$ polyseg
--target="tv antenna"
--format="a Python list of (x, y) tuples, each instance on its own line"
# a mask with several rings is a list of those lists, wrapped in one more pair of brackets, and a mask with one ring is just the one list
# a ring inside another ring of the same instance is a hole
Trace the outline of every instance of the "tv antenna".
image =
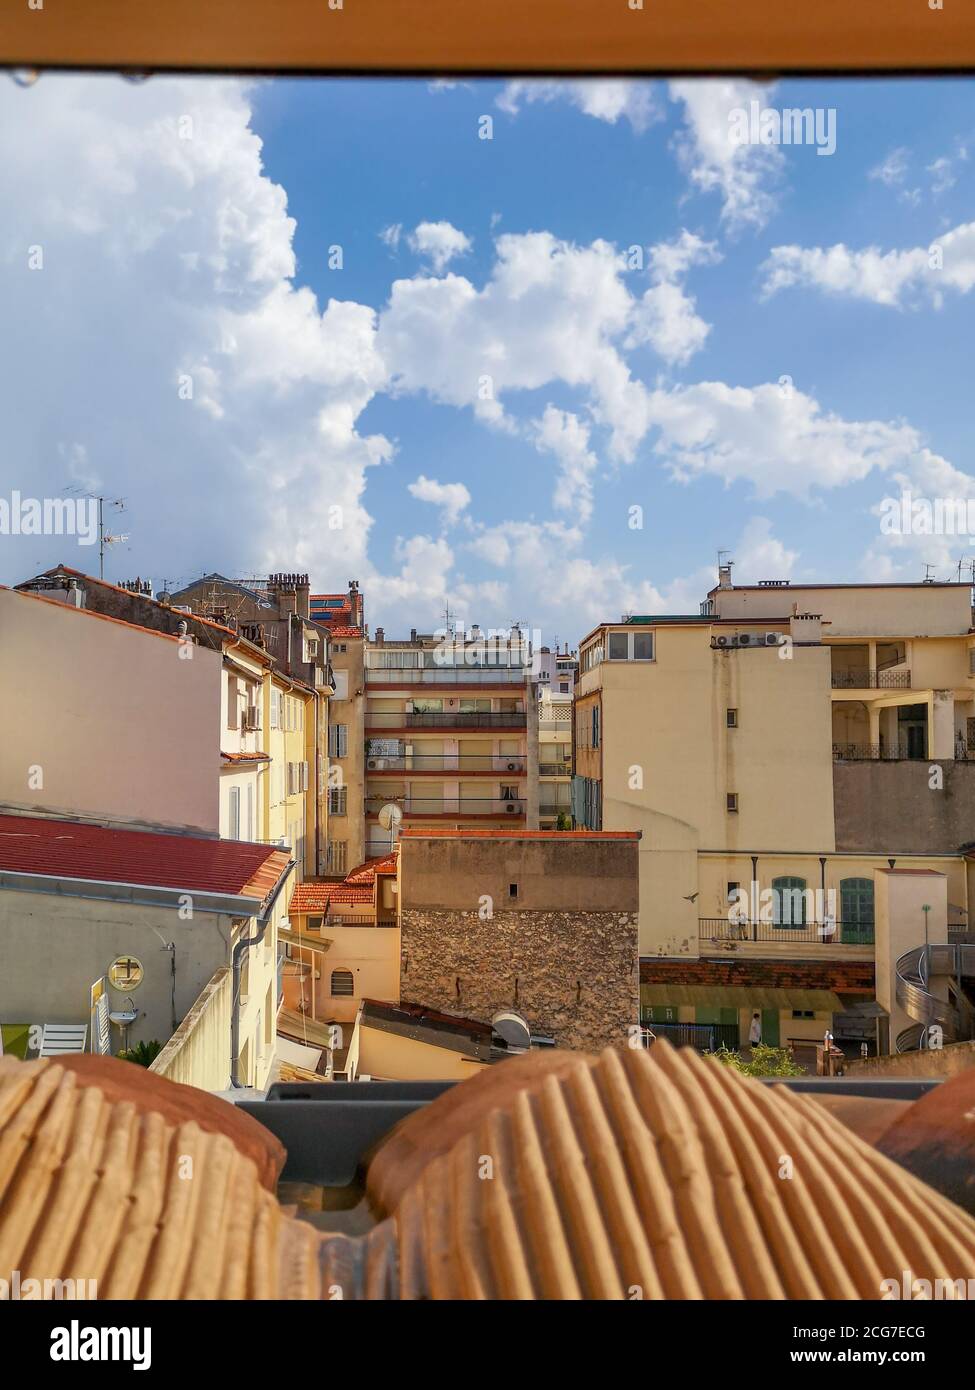
[(65, 492), (74, 493), (98, 502), (99, 568), (99, 579), (104, 580), (104, 556), (106, 546), (127, 542), (130, 537), (126, 534), (110, 534), (105, 531), (104, 522), (104, 511), (106, 504), (120, 512), (125, 510), (125, 499), (108, 497), (90, 493), (77, 486), (69, 486), (64, 489)]

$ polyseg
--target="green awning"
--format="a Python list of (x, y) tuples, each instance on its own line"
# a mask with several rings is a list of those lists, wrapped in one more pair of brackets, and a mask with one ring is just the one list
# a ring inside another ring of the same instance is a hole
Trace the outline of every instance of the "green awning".
[(828, 1013), (840, 1013), (846, 1010), (838, 994), (831, 991), (760, 987), (648, 984), (640, 986), (640, 1001), (643, 1006), (757, 1009), (801, 1010)]

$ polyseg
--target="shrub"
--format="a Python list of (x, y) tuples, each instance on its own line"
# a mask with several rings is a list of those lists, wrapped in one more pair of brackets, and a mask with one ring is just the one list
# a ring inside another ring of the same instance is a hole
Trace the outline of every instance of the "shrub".
[(789, 1077), (805, 1075), (804, 1069), (798, 1065), (788, 1049), (769, 1046), (759, 1043), (751, 1047), (751, 1058), (747, 1062), (743, 1059), (740, 1052), (722, 1047), (709, 1055), (717, 1059), (720, 1063), (729, 1066), (745, 1075), (753, 1077)]

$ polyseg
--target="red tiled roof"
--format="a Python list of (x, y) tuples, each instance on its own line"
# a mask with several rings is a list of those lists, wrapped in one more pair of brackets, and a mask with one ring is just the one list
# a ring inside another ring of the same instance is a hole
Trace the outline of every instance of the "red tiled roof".
[(296, 885), (289, 904), (289, 915), (324, 912), (327, 904), (359, 904), (372, 905), (373, 893), (371, 885), (353, 885), (337, 880), (314, 879), (305, 881)]
[(229, 752), (221, 751), (221, 757), (233, 763), (242, 762), (270, 761), (271, 756), (268, 752)]
[[(65, 565), (59, 564), (35, 577), (54, 577), (61, 573), (67, 574), (103, 588), (122, 594), (130, 598), (137, 598), (171, 612), (179, 612), (145, 594), (135, 594), (130, 590), (87, 574), (82, 571)], [(194, 613), (180, 614), (233, 637), (239, 635), (223, 624)], [(136, 624), (126, 623), (130, 626), (139, 626)], [(158, 631), (155, 629), (144, 629), (150, 631)], [(75, 611), (93, 611), (83, 609)], [(120, 618), (115, 621), (126, 621)], [(97, 614), (95, 616), (109, 616)]]
[(369, 859), (350, 871), (343, 880), (313, 879), (296, 885), (289, 906), (289, 913), (299, 914), (311, 912), (323, 912), (327, 903), (336, 904), (373, 904), (375, 876), (379, 873), (394, 873), (396, 869), (396, 854), (392, 853), (385, 856)]
[(433, 828), (406, 828), (399, 831), (399, 839), (407, 837), (431, 838), (509, 839), (596, 840), (620, 839), (639, 840), (643, 836), (641, 831), (599, 831), (583, 830), (561, 831), (552, 830), (462, 829), (441, 829)]
[(165, 833), (118, 829), (63, 820), (0, 814), (0, 869), (11, 872), (146, 886), (257, 897), (263, 900), (277, 883), (290, 858), (286, 852), (259, 844)]
[(362, 637), (362, 628), (357, 626), (337, 625), (329, 628), (330, 633), (334, 637)]

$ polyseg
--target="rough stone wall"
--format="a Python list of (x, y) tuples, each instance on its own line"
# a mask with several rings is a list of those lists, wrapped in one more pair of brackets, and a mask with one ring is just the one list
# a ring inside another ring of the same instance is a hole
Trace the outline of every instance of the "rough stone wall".
[(486, 1023), (501, 1009), (516, 1009), (535, 1030), (552, 1034), (558, 1046), (595, 1052), (606, 1046), (626, 1047), (630, 1029), (639, 1019), (638, 914), (634, 912), (498, 911), (483, 921), (476, 911), (403, 908), (401, 919), (401, 998)]
[[(905, 854), (954, 854), (961, 846), (975, 840), (975, 762), (931, 759), (922, 761), (892, 761), (834, 762), (833, 772), (836, 850), (888, 855)], [(931, 790), (931, 767), (942, 768), (943, 789)]]

